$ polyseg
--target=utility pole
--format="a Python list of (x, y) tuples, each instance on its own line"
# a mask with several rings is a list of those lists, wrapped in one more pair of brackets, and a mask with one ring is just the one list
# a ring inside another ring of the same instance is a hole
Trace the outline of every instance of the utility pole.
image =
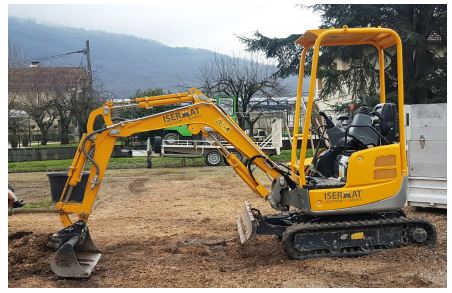
[(92, 73), (91, 66), (90, 53), (89, 40), (86, 40), (86, 44), (85, 53), (87, 61), (87, 66), (89, 82), (90, 88), (92, 85)]

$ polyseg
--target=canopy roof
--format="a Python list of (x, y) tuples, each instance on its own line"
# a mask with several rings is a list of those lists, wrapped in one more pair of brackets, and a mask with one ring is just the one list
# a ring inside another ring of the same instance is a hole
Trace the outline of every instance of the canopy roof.
[(335, 46), (358, 45), (369, 44), (378, 46), (384, 49), (392, 46), (397, 43), (396, 33), (390, 29), (377, 27), (357, 28), (349, 28), (345, 27), (340, 29), (324, 29), (308, 30), (296, 40), (296, 43), (304, 47), (312, 47), (317, 39), (321, 34), (326, 33), (319, 46)]

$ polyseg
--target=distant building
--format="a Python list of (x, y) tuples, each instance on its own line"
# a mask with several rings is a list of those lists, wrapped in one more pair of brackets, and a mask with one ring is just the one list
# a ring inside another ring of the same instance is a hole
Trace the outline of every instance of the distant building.
[(20, 94), (27, 92), (40, 90), (49, 92), (49, 97), (51, 96), (50, 93), (61, 90), (66, 91), (66, 90), (85, 85), (88, 80), (88, 75), (84, 67), (43, 67), (38, 65), (40, 63), (32, 62), (29, 67), (13, 68), (9, 68), (8, 85), (8, 92)]
[[(54, 99), (57, 101), (69, 100), (72, 95), (76, 95), (88, 86), (89, 78), (85, 68), (79, 67), (41, 67), (38, 62), (32, 62), (29, 67), (9, 68), (8, 81), (8, 106), (9, 104), (8, 115), (10, 120), (19, 118), (17, 114), (20, 113), (23, 118), (32, 120), (28, 124), (37, 132), (38, 127), (32, 119), (33, 117), (32, 113), (26, 113), (44, 106), (48, 102)], [(58, 120), (56, 118), (52, 126), (49, 130), (49, 139), (54, 140), (59, 140)], [(76, 135), (75, 125), (71, 125), (69, 133)]]

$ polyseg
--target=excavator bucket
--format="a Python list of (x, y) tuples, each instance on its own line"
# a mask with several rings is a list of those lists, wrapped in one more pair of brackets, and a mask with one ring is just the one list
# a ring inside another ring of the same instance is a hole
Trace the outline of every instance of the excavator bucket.
[(89, 277), (101, 256), (101, 252), (95, 245), (90, 236), (88, 228), (82, 220), (56, 233), (50, 237), (48, 244), (49, 247), (56, 249), (56, 253), (52, 257), (50, 263), (52, 271), (58, 276), (68, 278), (85, 278)]
[(257, 224), (256, 219), (255, 219), (251, 210), (251, 205), (247, 202), (245, 202), (245, 209), (237, 218), (237, 226), (240, 239), (240, 242), (243, 244), (248, 240), (250, 239), (252, 235), (256, 233)]

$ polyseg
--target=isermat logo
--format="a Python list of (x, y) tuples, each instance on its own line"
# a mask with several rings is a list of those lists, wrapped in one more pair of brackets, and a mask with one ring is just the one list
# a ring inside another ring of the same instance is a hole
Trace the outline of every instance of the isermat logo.
[(342, 192), (338, 191), (339, 192), (324, 192), (324, 198), (326, 203), (331, 202), (355, 201), (360, 201), (362, 193), (361, 195), (362, 190), (349, 190), (351, 191), (346, 191)]
[(199, 108), (194, 108), (190, 109), (184, 110), (178, 112), (167, 114), (163, 116), (163, 120), (165, 124), (165, 125), (180, 124), (178, 123), (188, 122), (196, 118), (200, 118), (201, 116), (199, 112)]

